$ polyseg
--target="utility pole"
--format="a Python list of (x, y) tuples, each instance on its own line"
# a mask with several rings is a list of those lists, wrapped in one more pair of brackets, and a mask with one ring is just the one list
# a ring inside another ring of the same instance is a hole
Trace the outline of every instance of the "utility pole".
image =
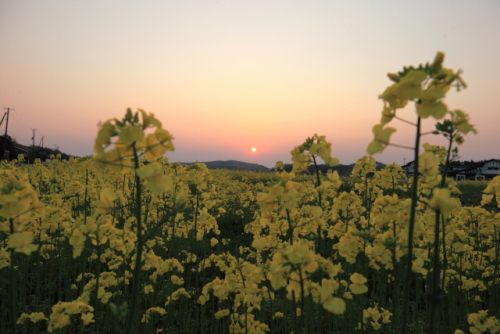
[(32, 147), (32, 163), (34, 163), (35, 155), (35, 133), (36, 129), (32, 129), (33, 131), (32, 144), (33, 142)]
[[(4, 118), (6, 115), (6, 122), (4, 139), (2, 149), (2, 154), (0, 158), (3, 160), (3, 159), (7, 160), (8, 160), (8, 157), (5, 159), (6, 144), (7, 140), (8, 123), (9, 117), (9, 113), (11, 108), (3, 108), (7, 110), (8, 111), (4, 114)], [(2, 121), (3, 123), (3, 119), (2, 117)], [(0, 124), (1, 126), (1, 121)], [(13, 108), (12, 110), (14, 110)]]

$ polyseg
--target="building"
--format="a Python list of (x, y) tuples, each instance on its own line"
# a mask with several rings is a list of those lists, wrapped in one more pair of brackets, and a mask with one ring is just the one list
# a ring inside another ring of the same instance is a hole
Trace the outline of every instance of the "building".
[(478, 162), (473, 165), (458, 171), (454, 177), (458, 180), (466, 180), (464, 179), (473, 180), (488, 180), (492, 179), (500, 174), (500, 159), (491, 159), (484, 161)]
[[(478, 162), (470, 161), (462, 161), (464, 162), (457, 161), (451, 162), (448, 167), (447, 173), (447, 177), (451, 177), (460, 180), (488, 180), (492, 179), (496, 176), (500, 175), (500, 159), (492, 159)], [(402, 166), (405, 171), (407, 176), (409, 177), (413, 175), (415, 170), (415, 166), (414, 161), (412, 161)], [(440, 165), (441, 172), (445, 166)]]

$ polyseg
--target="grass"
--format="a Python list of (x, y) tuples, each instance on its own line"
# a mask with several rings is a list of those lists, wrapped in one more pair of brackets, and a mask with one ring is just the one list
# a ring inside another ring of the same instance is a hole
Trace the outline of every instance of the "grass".
[[(462, 180), (457, 182), (457, 186), (461, 193), (460, 198), (463, 206), (471, 207), (474, 206), (480, 206), (484, 189), (485, 189), (489, 181), (483, 180), (477, 180), (479, 181), (471, 180)], [(494, 210), (495, 205), (489, 205), (488, 208)]]

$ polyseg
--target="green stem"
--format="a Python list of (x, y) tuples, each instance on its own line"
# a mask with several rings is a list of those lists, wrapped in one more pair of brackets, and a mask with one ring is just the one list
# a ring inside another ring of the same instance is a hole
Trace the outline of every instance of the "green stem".
[(293, 244), (293, 231), (292, 224), (290, 216), (290, 213), (288, 209), (286, 209), (287, 218), (289, 226), (288, 230), (287, 231), (287, 236), (288, 240), (292, 246)]
[[(430, 304), (429, 322), (428, 333), (430, 334), (434, 333), (435, 320), (435, 316), (437, 305), (442, 297), (440, 289), (440, 280), (439, 251), (440, 247), (439, 246), (440, 242), (439, 238), (440, 234), (440, 219), (443, 219), (443, 233), (444, 233), (444, 218), (442, 215), (439, 209), (435, 211), (435, 219), (434, 242), (433, 271), (430, 292)], [(451, 149), (453, 141), (453, 135), (450, 133), (446, 160), (441, 181), (440, 188), (444, 188), (446, 185), (446, 177), (449, 164)], [(445, 239), (443, 235), (443, 252), (446, 252), (445, 245)], [(443, 285), (444, 283), (444, 276), (443, 278)]]
[(416, 126), (416, 124), (412, 122), (408, 121), (397, 116), (394, 116), (394, 118), (406, 123), (411, 125)]
[[(316, 252), (319, 253), (321, 249), (322, 233), (321, 227), (322, 226), (318, 225), (317, 230), (317, 236), (318, 240), (317, 241), (317, 248)], [(321, 181), (319, 171), (316, 160), (315, 155), (312, 155), (313, 160), (315, 168), (317, 183), (317, 187), (321, 187)], [(321, 193), (322, 192), (318, 191), (318, 205), (321, 209), (322, 207), (322, 198)]]
[[(313, 161), (315, 168), (316, 177), (317, 185), (315, 186), (320, 187), (321, 185), (321, 181), (319, 171), (316, 160), (315, 155), (312, 155)], [(318, 193), (318, 204), (321, 208), (322, 198), (321, 194), (319, 191)]]
[(196, 203), (195, 211), (194, 216), (194, 234), (195, 242), (197, 239), (197, 221), (199, 208), (199, 204), (200, 196), (199, 192), (197, 192)]
[(307, 331), (304, 327), (304, 321), (305, 303), (305, 299), (304, 284), (304, 280), (301, 269), (299, 266), (299, 273), (301, 292), (301, 306), (300, 323), (302, 331), (302, 333), (305, 329), (307, 333)]
[(99, 236), (98, 232), (96, 232), (97, 252), (97, 261), (96, 280), (96, 293), (95, 291), (96, 306), (99, 305), (99, 301), (98, 296), (99, 287), (100, 281), (99, 283), (100, 273), (100, 257), (101, 255), (99, 241)]
[(418, 178), (419, 150), (420, 142), (421, 122), (421, 118), (417, 117), (417, 131), (414, 152), (414, 172), (412, 184), (411, 199), (411, 205), (410, 218), (408, 230), (408, 247), (407, 262), (405, 274), (405, 283), (403, 291), (402, 316), (402, 327), (401, 334), (407, 334), (407, 329), (408, 316), (409, 294), (411, 285), (412, 273), (413, 242), (413, 240), (416, 213), (418, 186)]
[[(16, 299), (17, 293), (16, 280), (14, 276), (15, 272), (16, 260), (15, 248), (10, 249), (11, 256), (9, 276), (10, 286), (11, 291), (9, 292), (10, 305), (11, 325), (12, 333), (17, 333), (17, 324), (16, 313), (17, 315), (16, 306), (17, 301)], [(14, 228), (13, 218), (9, 218), (10, 228), (10, 234), (11, 236), (15, 233)]]
[(88, 198), (88, 168), (86, 171), (85, 185), (84, 202), (84, 225), (86, 225), (87, 218), (88, 212), (87, 214)]
[(435, 234), (434, 243), (433, 266), (433, 270), (431, 278), (431, 286), (429, 296), (430, 303), (429, 322), (428, 333), (431, 334), (434, 332), (435, 318), (436, 307), (441, 295), (439, 291), (440, 281), (439, 255), (439, 231), (441, 214), (440, 210), (436, 210), (435, 215), (435, 228), (434, 232)]
[[(136, 206), (135, 210), (137, 227), (137, 251), (134, 270), (132, 280), (132, 290), (131, 303), (127, 320), (127, 324), (125, 334), (131, 334), (133, 322), (136, 317), (135, 313), (138, 307), (138, 300), (140, 284), (140, 279), (141, 261), (143, 246), (142, 230), (141, 217), (141, 182), (139, 176), (135, 173), (136, 193)], [(134, 154), (134, 167), (136, 171), (139, 167), (138, 154), (134, 143), (132, 147)]]
[(292, 290), (292, 302), (293, 308), (292, 312), (293, 316), (293, 325), (294, 329), (293, 333), (299, 333), (298, 328), (297, 318), (296, 303), (295, 291)]
[[(246, 305), (244, 305), (245, 309), (245, 334), (248, 334), (248, 306)], [(242, 283), (245, 291), (246, 291), (246, 286), (244, 277), (240, 266), (238, 269), (238, 270), (242, 279)]]
[(442, 238), (443, 256), (443, 260), (442, 273), (443, 271), (441, 282), (441, 291), (445, 291), (445, 286), (446, 270), (448, 263), (446, 248), (446, 241), (445, 237), (446, 233), (445, 228), (445, 222), (443, 219), (442, 224)]

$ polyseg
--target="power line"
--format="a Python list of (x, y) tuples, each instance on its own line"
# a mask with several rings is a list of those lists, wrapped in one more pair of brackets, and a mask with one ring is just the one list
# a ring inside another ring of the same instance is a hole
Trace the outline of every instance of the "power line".
[(16, 136), (10, 136), (14, 141), (25, 146), (30, 146), (31, 144), (31, 138), (28, 140), (24, 139), (25, 138), (24, 137), (20, 137), (23, 139), (18, 139), (20, 138)]
[(27, 124), (21, 116), (16, 110), (14, 114), (14, 118), (15, 117), (22, 123), (23, 123), (22, 125), (27, 128), (31, 130), (33, 128), (27, 125)]
[[(15, 138), (11, 136), (12, 139), (19, 143), (25, 146), (32, 146), (32, 155), (33, 161), (35, 156), (35, 131), (39, 130), (30, 127), (20, 114), (15, 109), (11, 108), (3, 108), (7, 110), (0, 121), (0, 127), (5, 119), (6, 121), (5, 137), (7, 137), (7, 131), (9, 119), (10, 115), (14, 116), (19, 123), (24, 127), (28, 129), (32, 130), (33, 134), (32, 135), (31, 142), (27, 141), (23, 139)], [(41, 134), (41, 139), (37, 149), (44, 148), (44, 138), (47, 138)], [(6, 149), (6, 141), (4, 141), (2, 146), (2, 150), (0, 160), (4, 157)], [(15, 111), (15, 113), (10, 113), (10, 111)]]
[(12, 115), (21, 123), (22, 123), (21, 125), (26, 128), (30, 130), (34, 129), (26, 123), (23, 118), (19, 112), (15, 111), (16, 112)]

